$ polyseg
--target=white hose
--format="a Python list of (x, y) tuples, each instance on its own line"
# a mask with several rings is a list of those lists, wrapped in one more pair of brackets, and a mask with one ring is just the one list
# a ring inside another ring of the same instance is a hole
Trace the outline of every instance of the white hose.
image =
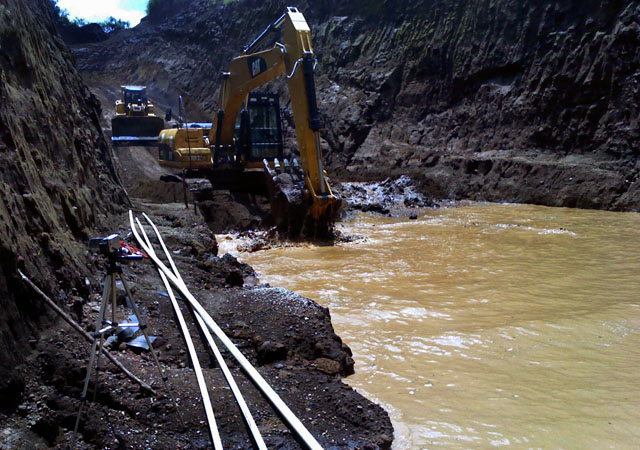
[(131, 209), (129, 214), (132, 232), (141, 247), (147, 252), (154, 263), (165, 275), (171, 283), (191, 305), (212, 332), (216, 335), (237, 361), (248, 376), (279, 413), (285, 423), (297, 436), (307, 449), (322, 450), (321, 446), (301, 422), (260, 374), (239, 350), (189, 291), (183, 281), (176, 276), (155, 254), (140, 236), (137, 229)]

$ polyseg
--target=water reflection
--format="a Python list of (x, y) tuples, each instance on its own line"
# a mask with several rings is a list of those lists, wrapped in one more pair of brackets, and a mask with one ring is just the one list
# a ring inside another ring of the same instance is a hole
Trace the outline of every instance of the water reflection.
[(361, 235), (365, 238), (335, 247), (286, 248), (239, 256), (257, 270), (263, 281), (291, 289), (330, 307), (335, 328), (354, 351), (357, 373), (346, 381), (389, 410), (396, 429), (394, 448), (476, 448), (508, 445), (517, 448), (635, 448), (640, 442), (640, 298), (640, 215), (520, 205), (483, 204), (425, 212), (415, 221), (364, 215), (341, 227), (344, 234)]

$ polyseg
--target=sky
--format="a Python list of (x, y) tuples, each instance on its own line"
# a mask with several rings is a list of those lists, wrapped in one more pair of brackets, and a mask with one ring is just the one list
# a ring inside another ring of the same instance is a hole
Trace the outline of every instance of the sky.
[(146, 10), (147, 0), (58, 0), (59, 7), (68, 11), (70, 18), (82, 18), (90, 22), (101, 22), (111, 16), (130, 22), (132, 27), (138, 24), (141, 18), (146, 15)]

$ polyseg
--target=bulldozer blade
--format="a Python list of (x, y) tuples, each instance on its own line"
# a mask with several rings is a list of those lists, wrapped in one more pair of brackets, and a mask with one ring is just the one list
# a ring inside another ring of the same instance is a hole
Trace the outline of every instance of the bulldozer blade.
[(142, 137), (132, 136), (112, 136), (111, 140), (114, 146), (153, 146), (158, 144), (158, 136), (146, 136)]
[(158, 136), (161, 130), (164, 129), (164, 120), (156, 116), (116, 116), (112, 121), (112, 142), (117, 145), (157, 145)]

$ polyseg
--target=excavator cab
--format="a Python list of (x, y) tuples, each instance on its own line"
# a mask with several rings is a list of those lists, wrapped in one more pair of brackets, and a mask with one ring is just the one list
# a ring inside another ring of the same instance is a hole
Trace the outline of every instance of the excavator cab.
[(239, 144), (238, 148), (243, 152), (246, 167), (262, 168), (263, 160), (272, 161), (277, 158), (282, 159), (284, 152), (282, 126), (279, 103), (279, 95), (272, 93), (257, 92), (249, 94), (247, 110), (240, 113), (236, 124), (235, 135), (236, 140)]

